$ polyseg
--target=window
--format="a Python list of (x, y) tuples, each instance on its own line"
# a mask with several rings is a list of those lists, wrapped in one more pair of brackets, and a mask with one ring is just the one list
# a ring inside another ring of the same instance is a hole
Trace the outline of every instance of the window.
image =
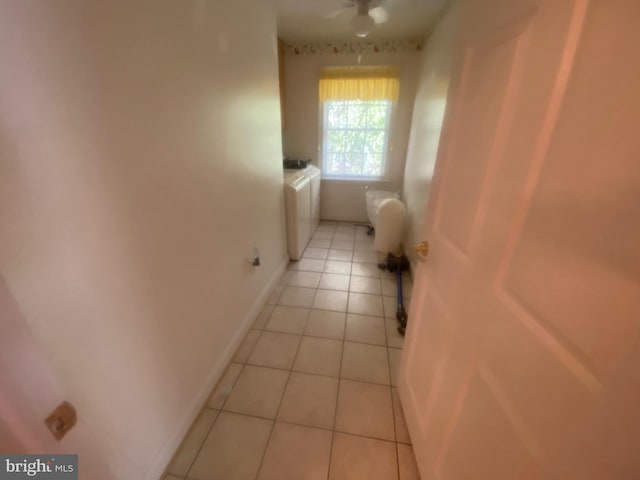
[(328, 177), (339, 178), (377, 178), (385, 176), (386, 158), (392, 108), (398, 96), (398, 83), (397, 70), (393, 67), (349, 67), (325, 69), (321, 72), (319, 94), (322, 113), (322, 160), (323, 174)]
[(370, 101), (354, 100), (326, 100), (324, 106), (323, 171), (328, 176), (347, 176), (380, 177), (384, 176), (388, 134), (389, 120), (392, 102), (388, 100), (374, 100)]

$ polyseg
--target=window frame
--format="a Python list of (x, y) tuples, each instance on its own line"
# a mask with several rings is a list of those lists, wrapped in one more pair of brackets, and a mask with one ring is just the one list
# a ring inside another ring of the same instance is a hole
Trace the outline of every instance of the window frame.
[[(394, 115), (396, 102), (392, 100), (360, 100), (364, 102), (378, 102), (382, 101), (387, 103), (386, 120), (384, 130), (384, 142), (382, 152), (381, 175), (341, 174), (330, 173), (326, 170), (327, 164), (326, 158), (327, 150), (327, 137), (328, 129), (324, 127), (328, 124), (328, 109), (326, 104), (329, 102), (339, 102), (342, 100), (326, 100), (320, 103), (320, 110), (319, 114), (321, 139), (320, 146), (321, 169), (323, 178), (341, 181), (379, 181), (388, 179), (388, 162), (390, 147), (389, 149), (392, 125), (392, 118)], [(379, 129), (357, 128), (347, 128), (343, 130), (362, 131), (366, 132)], [(350, 100), (343, 100), (348, 102)]]

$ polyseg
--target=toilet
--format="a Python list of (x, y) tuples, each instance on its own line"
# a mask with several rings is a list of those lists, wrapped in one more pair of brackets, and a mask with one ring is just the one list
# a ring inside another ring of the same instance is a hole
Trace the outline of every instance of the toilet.
[(368, 217), (375, 232), (374, 246), (376, 251), (382, 254), (392, 253), (398, 255), (402, 253), (402, 240), (404, 231), (406, 215), (406, 210), (404, 205), (399, 199), (399, 195), (394, 192), (375, 190), (366, 190), (366, 200)]
[(366, 190), (365, 194), (366, 200), (366, 205), (368, 217), (371, 224), (374, 229), (376, 228), (377, 219), (378, 213), (378, 209), (380, 205), (384, 200), (392, 198), (397, 199), (399, 198), (399, 194), (395, 192), (379, 190)]

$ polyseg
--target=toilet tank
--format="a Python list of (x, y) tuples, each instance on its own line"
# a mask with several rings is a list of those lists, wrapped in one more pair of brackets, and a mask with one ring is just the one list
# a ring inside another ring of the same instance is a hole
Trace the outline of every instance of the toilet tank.
[(379, 205), (377, 212), (377, 223), (374, 242), (375, 250), (383, 254), (392, 253), (396, 255), (402, 254), (402, 241), (404, 234), (406, 215), (406, 210), (404, 204), (399, 200), (395, 198), (385, 198)]
[(365, 193), (367, 213), (370, 222), (373, 227), (376, 228), (376, 220), (378, 208), (383, 201), (387, 199), (399, 199), (399, 194), (395, 192), (380, 190), (367, 190)]

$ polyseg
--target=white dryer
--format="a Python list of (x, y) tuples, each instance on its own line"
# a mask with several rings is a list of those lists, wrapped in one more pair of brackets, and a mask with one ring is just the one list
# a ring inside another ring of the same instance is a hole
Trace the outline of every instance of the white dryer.
[(311, 183), (311, 235), (313, 235), (319, 224), (320, 220), (320, 196), (321, 172), (318, 168), (312, 165), (310, 165), (303, 170), (304, 175), (310, 179)]
[(300, 170), (285, 170), (284, 177), (288, 253), (292, 260), (296, 260), (300, 259), (311, 237), (312, 232), (311, 219), (311, 180)]

